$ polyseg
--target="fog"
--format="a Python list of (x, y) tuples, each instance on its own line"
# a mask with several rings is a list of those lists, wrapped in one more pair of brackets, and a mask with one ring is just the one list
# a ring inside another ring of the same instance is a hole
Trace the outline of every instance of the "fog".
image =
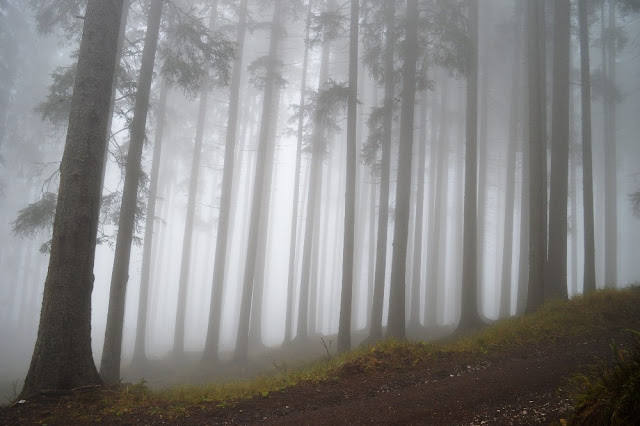
[[(265, 84), (253, 84), (270, 71), (255, 62), (269, 53), (273, 5), (269, 0), (248, 1), (249, 26), (242, 51), (239, 104), (218, 350), (224, 360), (232, 357), (238, 332), (256, 168), (260, 151), (262, 117), (269, 117), (273, 155), (271, 184), (263, 196), (260, 226), (264, 228), (264, 264), (256, 266), (253, 285), (262, 280), (262, 311), (256, 311), (257, 286), (253, 290), (249, 362), (261, 355), (260, 343), (276, 352), (286, 338), (287, 304), (291, 304), (291, 338), (297, 335), (309, 190), (316, 199), (310, 260), (308, 334), (301, 343), (323, 353), (322, 336), (335, 352), (340, 315), (347, 178), (347, 108), (339, 101), (330, 107), (334, 122), (319, 131), (324, 143), (319, 159), (322, 173), (314, 190), (310, 185), (314, 147), (314, 113), (307, 113), (300, 166), (293, 290), (288, 298), (291, 228), (298, 139), (296, 108), (300, 101), (308, 1), (283, 0), (280, 19), (283, 30), (277, 52), (284, 84), (274, 84), (275, 98), (264, 115)], [(53, 212), (42, 202), (48, 193), (57, 194), (68, 116), (56, 121), (45, 114), (70, 100), (72, 85), (52, 76), (58, 68), (74, 65), (83, 28), (72, 7), (47, 31), (41, 22), (57, 3), (48, 0), (33, 8), (28, 1), (0, 0), (0, 391), (9, 397), (21, 388), (34, 350), (50, 253), (40, 248), (52, 238)], [(451, 61), (444, 63), (428, 49), (455, 49), (451, 44), (439, 43), (425, 22), (418, 29), (429, 41), (419, 45), (418, 72), (431, 83), (417, 86), (412, 158), (411, 176), (405, 284), (407, 337), (428, 338), (452, 332), (460, 319), (463, 267), (466, 77)], [(478, 313), (486, 322), (499, 319), (504, 256), (509, 144), (516, 145), (509, 315), (520, 315), (527, 296), (522, 290), (521, 232), (523, 185), (523, 144), (528, 143), (528, 87), (525, 8), (507, 0), (484, 0), (479, 3), (478, 58)], [(170, 359), (174, 351), (182, 253), (201, 92), (189, 93), (177, 83), (168, 88), (151, 253), (145, 353), (150, 360)], [(390, 33), (383, 29), (383, 1), (361, 0), (357, 94), (353, 295), (351, 317), (352, 347), (369, 337), (376, 268), (382, 149), (371, 137), (370, 116), (384, 101), (384, 42)], [(227, 81), (212, 70), (205, 115), (187, 286), (183, 350), (197, 360), (204, 349), (208, 331), (231, 91)], [(614, 81), (619, 93), (615, 110), (616, 283), (608, 283), (620, 288), (640, 281), (640, 219), (635, 217), (629, 195), (640, 190), (640, 74), (640, 20), (636, 12), (619, 9), (615, 20), (628, 42), (616, 52)], [(98, 369), (102, 356), (109, 303), (120, 200), (124, 185), (126, 157), (149, 1), (134, 1), (129, 12), (122, 68), (132, 85), (118, 88), (102, 195), (114, 194), (115, 204), (100, 222), (91, 306), (91, 344)], [(571, 11), (568, 212), (566, 268), (568, 296), (583, 293), (584, 235), (580, 56), (576, 6)], [(148, 188), (159, 115), (163, 53), (169, 48), (171, 13), (190, 15), (206, 25), (215, 6), (217, 36), (235, 44), (240, 1), (173, 0), (165, 6), (151, 92), (142, 160), (143, 184)], [(321, 89), (323, 49), (329, 49), (327, 77), (337, 83), (347, 82), (349, 63), (349, 2), (312, 1), (310, 34), (306, 91)], [(601, 10), (597, 5), (589, 13), (591, 43), (593, 172), (596, 285), (605, 287), (605, 192), (605, 135), (601, 72)], [(382, 319), (383, 330), (388, 323), (401, 120), (402, 76), (406, 2), (395, 3), (395, 88), (397, 102), (391, 127), (389, 213)], [(134, 355), (143, 258), (145, 215), (138, 215), (128, 271), (122, 339), (122, 367), (128, 366)], [(553, 87), (553, 2), (546, 2), (547, 143), (551, 146)], [(35, 224), (27, 231), (15, 230), (21, 211), (34, 203), (29, 217)], [(446, 7), (439, 1), (419, 1), (422, 16)], [(364, 163), (366, 149), (374, 149), (374, 165)], [(138, 201), (147, 206), (148, 189), (139, 189)], [(124, 369), (124, 380), (138, 380), (137, 372)], [(65, 6), (77, 5), (84, 14), (84, 1), (65, 0)], [(510, 119), (515, 121), (515, 138), (510, 140)], [(512, 83), (514, 70), (521, 74), (516, 88)], [(429, 307), (436, 306), (435, 324), (430, 319)], [(420, 268), (413, 267), (418, 244)], [(417, 204), (422, 202), (423, 216), (417, 219)], [(416, 294), (418, 313), (410, 313)], [(424, 161), (424, 175), (419, 177), (420, 161)], [(546, 153), (550, 171), (552, 148)], [(308, 92), (307, 102), (320, 97)], [(425, 188), (420, 198), (419, 180)]]

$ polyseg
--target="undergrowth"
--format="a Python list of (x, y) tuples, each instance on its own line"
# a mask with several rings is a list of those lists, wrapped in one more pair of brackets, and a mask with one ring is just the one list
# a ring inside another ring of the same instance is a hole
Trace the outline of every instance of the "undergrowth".
[(593, 368), (590, 373), (576, 375), (573, 380), (574, 390), (572, 397), (574, 413), (570, 423), (595, 425), (608, 424), (616, 425), (629, 424), (640, 424), (640, 331), (628, 330), (632, 335), (632, 347), (630, 351), (620, 349), (612, 342), (613, 361), (609, 363), (603, 362)]
[[(403, 368), (431, 360), (438, 356), (457, 353), (480, 355), (501, 351), (520, 346), (554, 341), (562, 337), (578, 336), (627, 321), (637, 321), (640, 316), (640, 287), (631, 287), (620, 291), (612, 290), (597, 291), (585, 297), (579, 296), (567, 301), (553, 301), (546, 304), (533, 314), (501, 321), (491, 326), (468, 335), (437, 342), (418, 342), (403, 340), (386, 339), (373, 345), (359, 347), (342, 354), (326, 356), (301, 368), (288, 370), (286, 366), (277, 368), (275, 372), (252, 379), (205, 385), (180, 386), (162, 390), (150, 390), (144, 381), (105, 392), (99, 404), (94, 404), (97, 416), (142, 412), (161, 415), (171, 418), (178, 418), (190, 410), (213, 405), (225, 407), (239, 400), (255, 397), (266, 397), (301, 383), (317, 382), (325, 380), (337, 380), (344, 375)], [(626, 353), (617, 356), (628, 357)]]

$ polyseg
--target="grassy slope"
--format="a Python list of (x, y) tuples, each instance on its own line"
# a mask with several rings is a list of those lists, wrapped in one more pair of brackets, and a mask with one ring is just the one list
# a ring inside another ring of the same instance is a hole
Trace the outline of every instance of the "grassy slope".
[[(563, 337), (586, 335), (596, 330), (601, 331), (637, 322), (640, 317), (640, 287), (632, 287), (621, 291), (603, 290), (585, 297), (576, 297), (569, 301), (555, 301), (548, 303), (534, 314), (502, 321), (470, 335), (432, 343), (386, 340), (372, 346), (361, 347), (340, 355), (316, 361), (302, 368), (259, 377), (251, 380), (193, 386), (181, 386), (163, 390), (151, 391), (144, 382), (105, 390), (98, 397), (84, 398), (70, 398), (67, 406), (69, 418), (86, 421), (109, 416), (134, 412), (173, 418), (193, 407), (216, 405), (223, 407), (235, 400), (276, 392), (302, 382), (319, 381), (335, 378), (344, 370), (363, 372), (389, 368), (403, 368), (408, 365), (426, 362), (439, 356), (455, 354), (481, 356), (532, 344), (550, 343)], [(60, 421), (59, 413), (49, 413), (49, 421)]]

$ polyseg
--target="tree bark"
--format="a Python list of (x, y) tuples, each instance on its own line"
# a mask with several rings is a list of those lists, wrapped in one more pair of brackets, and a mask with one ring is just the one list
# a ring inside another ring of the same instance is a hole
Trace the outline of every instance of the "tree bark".
[(386, 274), (387, 248), (389, 213), (389, 203), (391, 156), (391, 138), (393, 114), (394, 83), (393, 79), (394, 67), (394, 46), (395, 40), (391, 36), (395, 26), (395, 8), (394, 2), (388, 1), (385, 10), (386, 33), (385, 46), (385, 66), (384, 75), (385, 83), (382, 149), (381, 160), (381, 172), (376, 253), (373, 299), (370, 326), (370, 340), (376, 340), (382, 337), (382, 322), (385, 278)]
[(582, 150), (583, 192), (584, 236), (584, 263), (583, 294), (596, 290), (595, 263), (594, 220), (593, 170), (592, 149), (591, 114), (591, 89), (589, 47), (589, 37), (587, 15), (587, 0), (578, 0), (578, 6), (580, 37), (581, 84)]
[(309, 40), (311, 21), (312, 16), (311, 11), (311, 3), (309, 3), (305, 27), (305, 37), (304, 41), (305, 45), (302, 73), (300, 96), (299, 107), (300, 105), (300, 116), (298, 120), (296, 158), (294, 177), (294, 193), (293, 198), (290, 239), (287, 294), (284, 343), (289, 343), (291, 340), (292, 322), (293, 302), (293, 290), (295, 278), (296, 252), (296, 245), (298, 221), (298, 210), (300, 186), (301, 162), (303, 135), (305, 101), (309, 51)]
[(405, 325), (406, 318), (405, 295), (405, 289), (406, 259), (410, 197), (411, 177), (411, 164), (413, 144), (413, 134), (415, 101), (416, 67), (418, 48), (417, 34), (418, 30), (419, 9), (417, 0), (407, 0), (406, 53), (404, 64), (400, 136), (400, 145), (398, 157), (398, 176), (396, 188), (396, 205), (394, 227), (394, 235), (389, 306), (388, 335), (397, 338), (404, 338), (406, 334)]
[(554, 41), (553, 83), (551, 162), (549, 217), (548, 281), (545, 286), (544, 298), (567, 298), (567, 212), (568, 190), (568, 149), (569, 127), (569, 84), (570, 6), (569, 2), (560, 1), (555, 3), (554, 19), (555, 23)]
[(45, 284), (37, 338), (31, 362), (20, 397), (26, 399), (48, 390), (68, 389), (102, 383), (92, 357), (91, 338), (91, 296), (94, 279), (93, 272), (101, 190), (102, 169), (104, 161), (108, 120), (120, 24), (123, 6), (123, 0), (88, 0), (85, 16), (65, 148), (60, 168), (60, 186), (54, 223), (49, 267)]
[(126, 289), (128, 278), (131, 247), (133, 236), (136, 206), (141, 169), (141, 162), (150, 92), (161, 18), (163, 2), (153, 1), (150, 6), (141, 67), (137, 87), (136, 99), (130, 133), (130, 141), (125, 170), (125, 176), (112, 275), (105, 338), (100, 369), (101, 376), (107, 382), (117, 382), (120, 378), (120, 365)]
[(152, 162), (145, 228), (141, 276), (137, 318), (137, 325), (133, 359), (135, 363), (141, 363), (146, 361), (146, 329), (148, 313), (149, 284), (151, 257), (155, 219), (155, 213), (158, 194), (158, 188), (161, 148), (165, 123), (168, 87), (164, 80), (161, 84), (159, 104), (156, 114), (156, 124), (153, 155)]
[(242, 364), (246, 364), (248, 355), (249, 322), (255, 273), (258, 229), (260, 222), (263, 192), (262, 183), (265, 178), (265, 173), (267, 153), (269, 149), (271, 130), (269, 126), (273, 125), (270, 107), (274, 101), (276, 78), (280, 71), (277, 66), (277, 55), (280, 38), (281, 28), (280, 16), (282, 5), (282, 0), (275, 0), (273, 19), (271, 24), (269, 54), (269, 63), (267, 71), (258, 149), (256, 163), (248, 236), (248, 244), (245, 258), (246, 260), (243, 282), (237, 338), (234, 360)]
[(351, 0), (350, 35), (349, 62), (349, 92), (347, 112), (347, 147), (345, 209), (343, 257), (341, 302), (338, 339), (338, 351), (343, 352), (350, 349), (351, 339), (351, 317), (354, 267), (353, 263), (354, 253), (355, 208), (356, 182), (355, 176), (356, 166), (356, 138), (358, 63), (358, 38), (359, 0)]
[(606, 56), (607, 60), (606, 71), (603, 81), (605, 89), (604, 93), (605, 103), (605, 133), (604, 137), (605, 167), (605, 265), (605, 287), (614, 289), (617, 285), (617, 173), (616, 122), (615, 118), (616, 110), (615, 88), (616, 74), (616, 13), (615, 8), (616, 0), (608, 0), (608, 27), (605, 34)]
[(469, 7), (470, 37), (472, 44), (472, 52), (468, 62), (467, 88), (466, 95), (466, 132), (465, 165), (464, 213), (463, 246), (462, 285), (462, 300), (460, 321), (458, 325), (458, 330), (466, 330), (477, 327), (482, 323), (478, 311), (477, 240), (477, 127), (478, 74), (478, 0), (469, 0)]

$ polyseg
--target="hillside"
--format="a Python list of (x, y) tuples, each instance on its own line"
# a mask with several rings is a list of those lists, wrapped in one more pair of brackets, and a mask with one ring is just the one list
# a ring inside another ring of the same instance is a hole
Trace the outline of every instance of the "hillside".
[(331, 355), (299, 369), (288, 371), (284, 368), (266, 376), (240, 382), (150, 390), (144, 382), (105, 389), (101, 388), (80, 389), (71, 393), (43, 395), (39, 400), (16, 403), (0, 410), (0, 424), (25, 424), (42, 422), (48, 424), (211, 424), (234, 423), (346, 424), (370, 422), (391, 423), (465, 424), (504, 423), (522, 424), (559, 422), (571, 415), (571, 391), (576, 387), (570, 378), (599, 361), (613, 359), (612, 342), (618, 347), (628, 348), (632, 339), (628, 329), (640, 329), (640, 288), (633, 287), (622, 291), (600, 291), (587, 297), (546, 304), (537, 314), (502, 321), (470, 335), (453, 337), (433, 343), (384, 341), (374, 346), (365, 346), (339, 356)]

